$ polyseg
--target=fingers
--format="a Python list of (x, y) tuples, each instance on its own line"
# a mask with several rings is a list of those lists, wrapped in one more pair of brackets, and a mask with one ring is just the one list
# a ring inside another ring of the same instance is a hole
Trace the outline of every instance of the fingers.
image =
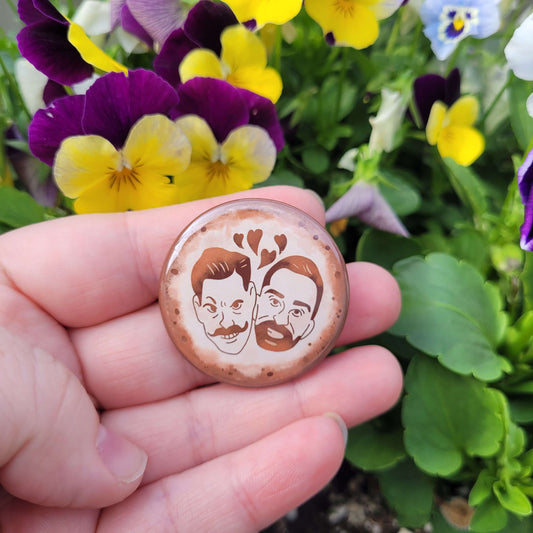
[[(0, 239), (0, 265), (15, 286), (64, 325), (76, 327), (93, 325), (141, 308), (156, 300), (162, 263), (171, 245), (182, 230), (196, 217), (211, 207), (234, 199), (251, 197), (278, 199), (300, 208), (320, 221), (324, 220), (323, 207), (314, 193), (289, 187), (272, 187), (157, 209), (136, 212), (81, 216), (30, 226), (7, 234)], [(53, 260), (45, 261), (40, 258), (53, 257)], [(50, 249), (53, 242), (53, 255)]]
[(94, 406), (77, 378), (51, 356), (40, 349), (34, 349), (23, 340), (0, 328), (0, 458), (0, 484), (11, 494), (32, 503), (49, 506), (84, 507), (99, 507), (121, 501), (137, 487), (146, 464), (146, 454), (126, 439), (100, 425)]
[(390, 408), (400, 395), (402, 384), (401, 369), (395, 358), (382, 347), (369, 346), (352, 349), (328, 358), (320, 365), (294, 382), (263, 389), (246, 389), (223, 385), (201, 388), (179, 397), (154, 404), (124, 409), (106, 413), (103, 420), (107, 426), (124, 435), (147, 452), (150, 458), (143, 482), (147, 483), (190, 468), (239, 449), (299, 419), (332, 411), (339, 413), (350, 427), (380, 414)]
[(144, 487), (123, 503), (103, 511), (99, 526), (98, 533), (162, 531), (216, 531), (220, 533), (257, 532), (316, 493), (332, 478), (340, 465), (344, 454), (344, 442), (341, 430), (333, 419), (323, 416), (318, 416), (296, 422), (243, 449), (216, 459), (186, 472)]
[[(170, 340), (163, 325), (158, 306), (154, 305), (140, 311), (114, 320), (102, 325), (71, 331), (71, 338), (82, 363), (86, 385), (103, 407), (114, 408), (156, 401), (182, 393), (197, 386), (212, 382), (209, 378), (194, 368), (181, 356)], [(348, 265), (350, 284), (350, 304), (345, 327), (336, 345), (348, 344), (376, 334), (388, 328), (397, 317), (400, 307), (399, 289), (393, 277), (384, 269), (368, 263), (356, 263)]]

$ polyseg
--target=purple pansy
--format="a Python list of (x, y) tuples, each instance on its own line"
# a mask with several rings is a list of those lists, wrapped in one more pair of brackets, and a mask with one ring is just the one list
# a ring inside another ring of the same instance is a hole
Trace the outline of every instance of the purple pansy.
[(159, 0), (156, 2), (149, 0), (111, 0), (112, 16), (112, 24), (116, 25), (119, 21), (125, 30), (135, 35), (148, 44), (152, 41), (163, 44), (171, 33), (182, 26), (185, 18), (184, 11), (179, 0)]
[(77, 83), (91, 76), (93, 72), (93, 66), (84, 61), (76, 48), (69, 42), (67, 37), (69, 26), (67, 19), (47, 0), (18, 0), (18, 11), (20, 18), (27, 26), (22, 29), (17, 36), (18, 46), (22, 56), (48, 77), (58, 83), (66, 85)]
[(220, 36), (226, 27), (238, 24), (238, 20), (226, 4), (216, 4), (206, 0), (202, 0), (192, 8), (187, 17), (182, 28), (172, 32), (166, 40), (159, 54), (154, 61), (154, 70), (171, 84), (176, 87), (181, 83), (178, 68), (184, 57), (192, 50), (196, 48), (206, 48), (212, 50), (219, 56), (221, 49)]
[(522, 201), (525, 208), (524, 223), (521, 228), (521, 239), (520, 244), (523, 249), (527, 251), (533, 251), (533, 165), (533, 150), (531, 150), (526, 157), (524, 162), (520, 167), (517, 174), (518, 180), (518, 185)]
[(446, 78), (435, 74), (430, 74), (424, 75), (416, 79), (414, 83), (414, 96), (417, 109), (424, 128), (428, 121), (432, 106), (437, 101), (441, 101), (449, 107), (460, 97), (460, 71), (455, 67)]
[(110, 141), (117, 149), (122, 147), (133, 125), (143, 116), (153, 114), (162, 114), (172, 118), (176, 113), (176, 109), (179, 99), (175, 90), (165, 81), (151, 71), (139, 69), (130, 71), (127, 77), (121, 73), (109, 73), (96, 80), (85, 95), (75, 95), (57, 99), (48, 108), (37, 111), (28, 129), (29, 145), (33, 154), (44, 162), (51, 166), (61, 143), (65, 138), (76, 135), (99, 135)]
[(175, 118), (191, 114), (200, 116), (208, 123), (215, 137), (220, 144), (232, 130), (247, 124), (255, 125), (265, 129), (279, 152), (284, 144), (283, 133), (273, 103), (267, 99), (244, 89), (237, 88), (225, 81), (212, 78), (203, 78), (197, 77), (178, 87), (179, 103), (176, 108)]

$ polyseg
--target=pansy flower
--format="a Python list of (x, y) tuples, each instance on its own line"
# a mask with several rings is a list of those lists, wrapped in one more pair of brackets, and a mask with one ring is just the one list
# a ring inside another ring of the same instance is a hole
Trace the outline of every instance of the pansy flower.
[(263, 181), (268, 178), (275, 164), (277, 150), (281, 149), (283, 142), (280, 128), (273, 104), (268, 100), (248, 91), (236, 88), (224, 81), (210, 78), (195, 78), (180, 86), (177, 123), (185, 133), (192, 145), (191, 164), (175, 180), (185, 200), (193, 200), (230, 193), (250, 188), (255, 184)]
[(18, 11), (20, 18), (26, 25), (17, 36), (18, 45), (22, 56), (32, 63), (36, 68), (52, 80), (65, 85), (72, 85), (90, 77), (96, 68), (105, 72), (125, 72), (127, 69), (112, 59), (93, 43), (86, 34), (81, 26), (68, 20), (47, 0), (19, 0)]
[(371, 45), (376, 41), (379, 34), (379, 20), (389, 17), (402, 5), (402, 0), (306, 0), (304, 5), (307, 12), (321, 27), (328, 43), (332, 45), (345, 46), (350, 46), (357, 49), (362, 49)]
[(239, 21), (245, 23), (253, 29), (260, 28), (268, 23), (279, 25), (286, 23), (297, 15), (301, 9), (302, 5), (302, 0), (225, 0), (235, 14)]
[[(533, 12), (520, 25), (515, 31), (511, 39), (505, 48), (505, 54), (510, 68), (517, 77), (524, 80), (533, 81), (533, 62), (531, 58), (531, 51), (533, 48)], [(527, 109), (529, 114), (533, 117), (533, 94), (531, 94), (527, 101)]]
[(424, 32), (430, 41), (433, 52), (439, 60), (445, 60), (454, 50), (459, 42), (470, 35), (479, 39), (485, 38), (496, 32), (500, 27), (499, 0), (425, 0), (420, 10), (420, 16), (424, 26)]
[(68, 197), (75, 199), (74, 208), (77, 213), (122, 211), (149, 208), (183, 201), (173, 179), (188, 166), (191, 150), (190, 143), (172, 119), (178, 103), (178, 96), (172, 87), (152, 72), (143, 70), (132, 70), (127, 77), (120, 73), (110, 73), (96, 80), (85, 95), (68, 96), (54, 101), (51, 106), (36, 113), (29, 129), (29, 145), (34, 155), (53, 167), (55, 179), (62, 192)]
[(523, 249), (527, 251), (533, 251), (533, 150), (531, 150), (526, 157), (524, 162), (520, 167), (518, 171), (518, 186), (522, 201), (525, 207), (525, 212), (524, 223), (521, 228), (521, 239), (520, 244)]
[(485, 145), (484, 138), (480, 132), (473, 127), (479, 112), (479, 104), (477, 99), (472, 96), (460, 97), (460, 74), (458, 69), (453, 69), (447, 78), (433, 74), (424, 75), (415, 80), (414, 87), (415, 102), (419, 116), (426, 131), (427, 141), (432, 145), (436, 145), (441, 156), (453, 158), (459, 165), (468, 166), (474, 162), (482, 153)]
[(154, 62), (154, 70), (171, 83), (176, 86), (195, 77), (209, 77), (223, 79), (235, 86), (247, 89), (266, 97), (275, 102), (279, 99), (282, 89), (281, 77), (275, 70), (267, 66), (267, 51), (261, 39), (243, 26), (239, 25), (230, 9), (222, 4), (215, 4), (205, 0), (198, 3), (190, 12), (182, 28), (172, 33), (166, 41)]

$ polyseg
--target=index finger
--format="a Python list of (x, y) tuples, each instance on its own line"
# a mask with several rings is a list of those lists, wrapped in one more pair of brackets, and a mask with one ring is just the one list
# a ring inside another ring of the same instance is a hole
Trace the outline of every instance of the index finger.
[(320, 222), (324, 221), (323, 205), (313, 192), (291, 187), (271, 187), (157, 209), (134, 212), (76, 216), (26, 227), (6, 234), (0, 240), (0, 267), (13, 285), (65, 326), (80, 327), (94, 325), (139, 309), (156, 300), (161, 267), (168, 250), (181, 231), (197, 216), (216, 205), (239, 198), (260, 198), (280, 200), (301, 209)]

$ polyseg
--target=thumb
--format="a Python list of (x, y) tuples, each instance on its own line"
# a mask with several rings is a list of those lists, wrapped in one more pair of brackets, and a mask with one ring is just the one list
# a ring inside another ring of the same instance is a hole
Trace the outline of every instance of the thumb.
[(134, 491), (139, 484), (147, 462), (147, 455), (129, 441), (99, 424), (99, 418), (93, 404), (79, 380), (65, 367), (45, 351), (32, 347), (22, 339), (0, 327), (0, 454), (0, 484), (15, 497), (41, 505), (63, 507), (104, 507), (122, 500)]

